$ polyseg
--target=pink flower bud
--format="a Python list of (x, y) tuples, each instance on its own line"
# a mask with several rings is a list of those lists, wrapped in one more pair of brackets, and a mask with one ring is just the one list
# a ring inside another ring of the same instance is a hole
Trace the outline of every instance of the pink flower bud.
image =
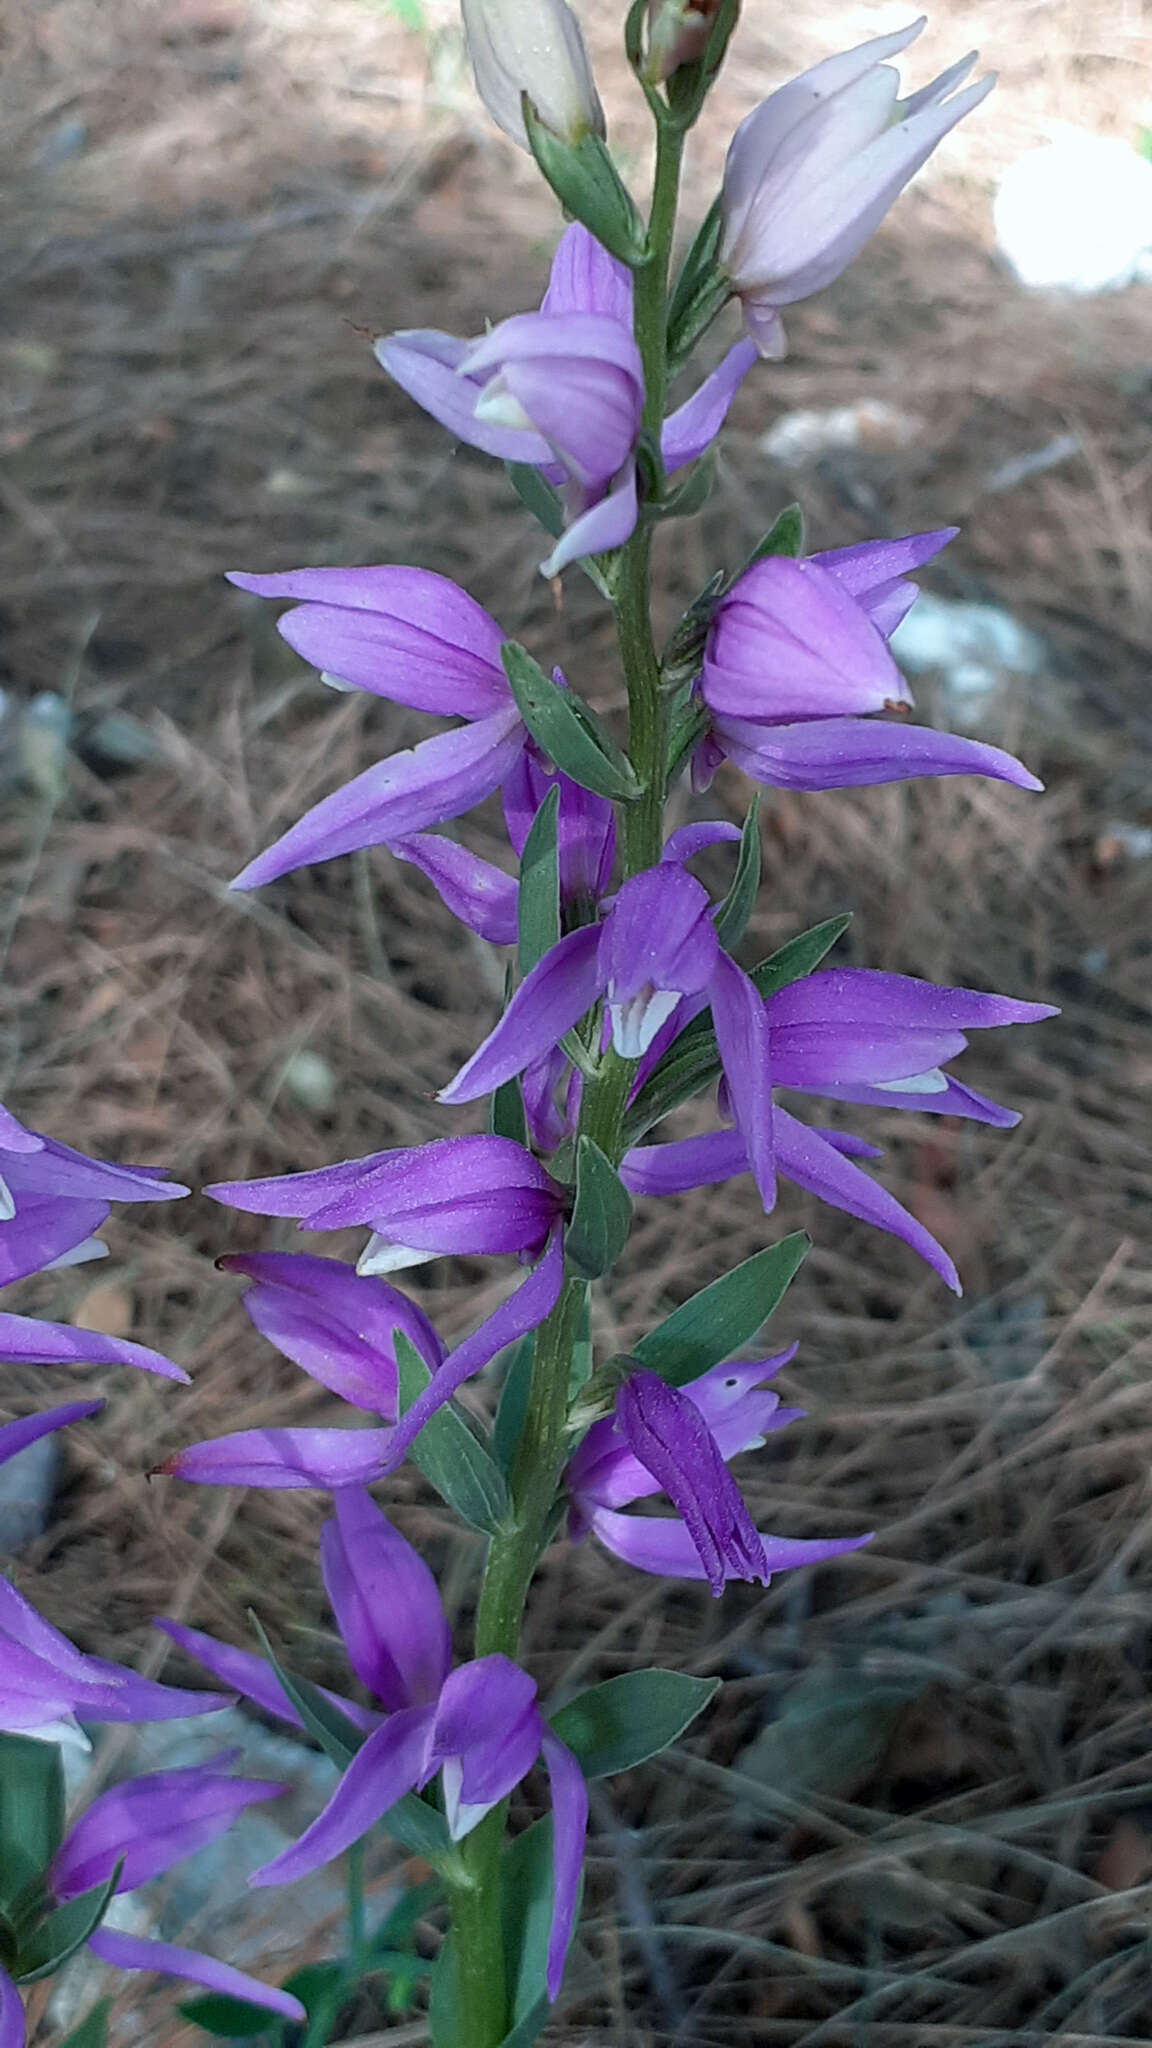
[(515, 143), (528, 148), (520, 98), (526, 93), (542, 124), (565, 141), (576, 142), (589, 131), (604, 135), (604, 117), (579, 25), (565, 0), (462, 0), (463, 25), (479, 96), (496, 123)]
[(643, 72), (649, 83), (660, 84), (681, 67), (696, 62), (704, 55), (720, 0), (649, 0), (647, 54)]

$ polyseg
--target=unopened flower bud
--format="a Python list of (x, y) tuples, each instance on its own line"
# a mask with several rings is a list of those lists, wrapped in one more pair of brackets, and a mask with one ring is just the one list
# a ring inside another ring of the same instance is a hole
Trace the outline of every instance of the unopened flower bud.
[(703, 57), (721, 0), (649, 0), (647, 54), (644, 65), (644, 76), (650, 84), (662, 83), (683, 66), (697, 62)]
[(462, 0), (463, 24), (478, 93), (497, 125), (516, 143), (528, 148), (521, 98), (526, 94), (541, 123), (564, 141), (575, 142), (590, 131), (604, 135), (604, 118), (580, 28), (565, 0)]

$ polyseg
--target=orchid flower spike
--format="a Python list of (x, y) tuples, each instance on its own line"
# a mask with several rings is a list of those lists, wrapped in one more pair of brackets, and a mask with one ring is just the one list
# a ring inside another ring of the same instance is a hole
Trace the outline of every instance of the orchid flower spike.
[[(581, 1769), (571, 1751), (552, 1733), (540, 1712), (533, 1680), (503, 1655), (490, 1655), (452, 1669), (450, 1631), (435, 1582), (428, 1568), (361, 1487), (352, 1484), (336, 1493), (335, 1517), (322, 1531), (321, 1552), (325, 1587), (353, 1670), (386, 1712), (354, 1758), (322, 1813), (295, 1845), (253, 1874), (255, 1885), (280, 1884), (307, 1875), (359, 1840), (406, 1792), (422, 1790), (439, 1773), (445, 1815), (452, 1840), (462, 1840), (542, 1757), (551, 1783), (554, 1826), (553, 1907), (546, 1968), (549, 1997), (557, 1996), (575, 1914), (587, 1813), (587, 1794)], [(162, 1624), (215, 1674), (223, 1674), (264, 1709), (291, 1720), (287, 1701), (277, 1702), (266, 1666), (255, 1684), (245, 1684), (245, 1655), (170, 1624)]]
[(825, 60), (777, 90), (742, 122), (729, 149), (722, 187), (720, 261), (743, 305), (746, 329), (763, 356), (780, 357), (787, 348), (778, 310), (826, 288), (859, 253), (901, 191), (947, 133), (993, 90), (993, 74), (958, 91), (976, 60), (971, 53), (907, 100), (898, 100), (899, 74), (885, 60), (904, 51), (922, 33), (926, 16), (907, 27)]
[[(662, 1576), (707, 1580), (715, 1597), (731, 1579), (760, 1579), (766, 1586), (775, 1572), (817, 1562), (851, 1551), (870, 1540), (869, 1536), (798, 1541), (755, 1530), (726, 1464), (735, 1455), (762, 1445), (766, 1436), (798, 1418), (803, 1411), (780, 1406), (778, 1395), (762, 1386), (794, 1356), (796, 1345), (774, 1357), (745, 1363), (723, 1363), (677, 1391), (644, 1370), (630, 1375), (620, 1390), (614, 1414), (591, 1426), (564, 1474), (570, 1500), (568, 1532), (576, 1542), (590, 1531), (617, 1557), (641, 1570)], [(666, 1492), (678, 1513), (673, 1519), (635, 1516), (620, 1511), (636, 1501)]]

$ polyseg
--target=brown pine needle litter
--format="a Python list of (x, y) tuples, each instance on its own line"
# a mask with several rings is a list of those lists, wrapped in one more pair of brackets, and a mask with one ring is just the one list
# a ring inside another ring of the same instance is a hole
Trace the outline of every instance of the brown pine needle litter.
[[(748, 1182), (645, 1208), (598, 1336), (610, 1351), (766, 1239), (808, 1224), (817, 1241), (771, 1335), (802, 1343), (785, 1385), (810, 1418), (740, 1467), (759, 1523), (793, 1534), (876, 1528), (875, 1545), (834, 1566), (724, 1599), (630, 1575), (593, 1548), (555, 1547), (536, 1595), (526, 1652), (545, 1693), (579, 1642), (582, 1679), (662, 1661), (730, 1681), (685, 1754), (622, 1779), (596, 1804), (577, 1999), (548, 2040), (598, 2048), (996, 2048), (1022, 2042), (1120, 2048), (1152, 2034), (1152, 1756), (1149, 1736), (1150, 1356), (1148, 1086), (1152, 568), (1152, 287), (1077, 301), (1024, 294), (991, 250), (990, 189), (1002, 166), (1064, 119), (1133, 140), (1152, 97), (1148, 10), (1133, 0), (1036, 1), (980, 22), (1002, 84), (837, 287), (792, 314), (790, 359), (750, 380), (735, 406), (702, 544), (691, 523), (665, 533), (662, 598), (670, 624), (718, 553), (732, 564), (792, 495), (803, 494), (817, 547), (932, 526), (959, 502), (965, 531), (926, 579), (935, 593), (1005, 606), (1044, 643), (1042, 668), (996, 696), (981, 734), (1018, 749), (1050, 785), (1042, 800), (974, 781), (773, 800), (764, 807), (765, 896), (748, 959), (822, 916), (855, 912), (840, 960), (1059, 1001), (1059, 1023), (973, 1047), (963, 1077), (1025, 1112), (1017, 1133), (855, 1111), (851, 1125), (887, 1146), (879, 1175), (949, 1245), (968, 1288), (958, 1308), (904, 1249), (786, 1191), (767, 1231)], [(297, 1169), (462, 1128), (429, 1101), (497, 1008), (500, 964), (460, 932), (420, 878), (382, 853), (302, 872), (249, 899), (227, 895), (228, 877), (313, 800), (424, 727), (382, 702), (326, 693), (222, 572), (318, 562), (416, 560), (451, 575), (612, 711), (616, 689), (605, 625), (573, 575), (558, 614), (497, 467), (451, 446), (374, 368), (363, 330), (432, 325), (464, 334), (535, 301), (554, 223), (527, 172), (472, 108), (448, 0), (394, 9), (371, 0), (13, 0), (4, 24), (0, 492), (4, 518), (0, 1090), (21, 1118), (95, 1154), (167, 1165), (189, 1183)], [(11, 1305), (137, 1336), (187, 1365), (192, 1389), (108, 1373), (105, 1417), (68, 1435), (66, 1480), (49, 1533), (18, 1559), (17, 1577), (84, 1647), (187, 1678), (147, 1628), (159, 1611), (242, 1641), (248, 1604), (317, 1679), (338, 1677), (313, 1558), (324, 1502), (307, 1494), (204, 1492), (146, 1476), (177, 1445), (226, 1430), (336, 1419), (337, 1406), (254, 1334), (214, 1257), (292, 1237), (202, 1199), (115, 1219), (110, 1266), (39, 1278)], [(704, 208), (733, 122), (782, 76), (880, 28), (878, 8), (753, 7), (692, 165)], [(479, 1318), (511, 1283), (491, 1262), (438, 1263), (410, 1277), (447, 1336)], [(410, 1468), (389, 1485), (389, 1507), (469, 1603), (475, 1561)], [(780, 413), (863, 405), (865, 432), (792, 471), (759, 444)], [(616, 6), (584, 9), (623, 154), (643, 135), (615, 58)], [(204, 2038), (133, 1979), (117, 2007), (123, 2039), (173, 2048)], [(925, 68), (967, 46), (979, 9), (943, 0), (925, 38)], [(360, 2048), (421, 2042), (421, 2026), (365, 2010), (348, 2021)], [(465, 828), (480, 852), (503, 858), (495, 813)], [(956, 722), (929, 679), (916, 686), (926, 717)], [(45, 691), (65, 742), (23, 713)], [(43, 1396), (28, 1372), (15, 1405)]]

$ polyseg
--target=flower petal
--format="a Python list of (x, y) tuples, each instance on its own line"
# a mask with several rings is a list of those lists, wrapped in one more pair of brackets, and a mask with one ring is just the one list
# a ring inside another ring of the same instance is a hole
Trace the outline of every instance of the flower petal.
[(389, 1522), (363, 1487), (344, 1487), (335, 1496), (336, 1519), (325, 1524), (321, 1536), (321, 1557), (325, 1588), (353, 1669), (364, 1685), (390, 1710), (423, 1705), (436, 1701), (451, 1666), (451, 1636), (434, 1577), (425, 1563)]
[(778, 1167), (781, 1174), (818, 1196), (823, 1201), (902, 1239), (932, 1267), (954, 1293), (962, 1292), (954, 1264), (933, 1236), (886, 1190), (839, 1153), (813, 1130), (778, 1107), (774, 1116)]
[(293, 870), (401, 837), (461, 815), (498, 787), (523, 742), (523, 727), (514, 708), (487, 716), (464, 727), (436, 735), (374, 765), (315, 806), (270, 848), (253, 860), (229, 886), (238, 890), (254, 889)]
[(231, 1777), (226, 1768), (239, 1753), (232, 1749), (201, 1765), (140, 1775), (107, 1789), (91, 1802), (66, 1834), (47, 1872), (49, 1889), (61, 1904), (110, 1879), (120, 1864), (116, 1893), (131, 1892), (207, 1844), (223, 1836), (246, 1807), (281, 1795), (286, 1786), (261, 1780)]
[(378, 338), (373, 346), (377, 361), (403, 390), (457, 439), (501, 460), (536, 465), (546, 464), (552, 457), (548, 444), (539, 433), (492, 424), (476, 417), (475, 409), (483, 384), (458, 370), (474, 344), (434, 330), (406, 330)]
[(430, 1322), (416, 1304), (383, 1280), (362, 1277), (344, 1263), (303, 1254), (259, 1253), (226, 1256), (218, 1262), (224, 1270), (238, 1272), (256, 1282), (245, 1294), (242, 1305), (257, 1329), (304, 1371), (354, 1406), (394, 1419), (396, 1410), (395, 1332), (402, 1331), (430, 1368), (440, 1363), (446, 1350)]
[[(634, 1567), (650, 1574), (704, 1581), (708, 1574), (688, 1530), (679, 1519), (637, 1516), (598, 1507), (591, 1516), (593, 1532), (609, 1551)], [(839, 1539), (785, 1539), (760, 1531), (768, 1574), (817, 1562), (853, 1551), (873, 1539), (868, 1535)]]
[(443, 1103), (454, 1104), (478, 1099), (550, 1052), (596, 1001), (603, 984), (597, 960), (599, 929), (588, 925), (561, 938), (529, 973), (515, 992), (499, 1023), (436, 1099)]
[(632, 332), (633, 323), (633, 290), (631, 273), (623, 263), (610, 255), (584, 225), (574, 221), (564, 230), (553, 257), (548, 288), (541, 303), (540, 313), (560, 316), (575, 313), (589, 313), (608, 317)]
[(25, 2048), (26, 2035), (23, 2003), (15, 1986), (5, 1970), (0, 1966), (0, 2048)]
[(872, 718), (828, 717), (772, 727), (729, 716), (714, 721), (713, 737), (734, 765), (768, 786), (810, 791), (884, 784), (924, 776), (945, 776), (974, 773), (1036, 791), (1044, 785), (1011, 755), (996, 747), (922, 727)]
[(516, 879), (452, 840), (436, 834), (421, 833), (389, 841), (389, 849), (393, 857), (416, 866), (430, 880), (451, 913), (478, 936), (495, 945), (515, 945), (517, 934), (518, 885)]
[(620, 471), (609, 494), (599, 498), (590, 508), (568, 525), (548, 557), (540, 565), (540, 572), (547, 577), (555, 577), (572, 562), (588, 555), (610, 551), (624, 544), (634, 531), (638, 515), (637, 479), (635, 461), (630, 457)]
[(730, 405), (745, 375), (758, 359), (759, 352), (754, 342), (746, 338), (731, 347), (717, 368), (709, 375), (690, 399), (665, 420), (661, 435), (661, 452), (665, 470), (669, 475), (698, 458), (711, 444), (722, 426)]
[(546, 1982), (549, 1999), (554, 2003), (559, 1995), (564, 1966), (576, 1916), (588, 1813), (587, 1787), (579, 1763), (568, 1747), (545, 1727), (541, 1748), (550, 1781), (553, 1818), (553, 1907), (547, 1954)]
[(104, 1405), (103, 1400), (75, 1402), (10, 1422), (0, 1428), (0, 1466), (17, 1456), (34, 1442), (74, 1421), (84, 1419), (100, 1411)]
[(116, 1339), (77, 1328), (4, 1312), (0, 1314), (0, 1357), (7, 1362), (35, 1365), (129, 1365), (187, 1385), (190, 1379), (185, 1371), (157, 1352), (128, 1340)]
[(425, 1706), (397, 1711), (369, 1737), (352, 1759), (327, 1805), (296, 1843), (253, 1873), (249, 1881), (255, 1887), (290, 1882), (324, 1865), (361, 1838), (404, 1795), (426, 1779), (425, 1755), (433, 1721), (433, 1709)]
[(167, 1943), (128, 1935), (103, 1926), (88, 1938), (88, 1948), (104, 1962), (125, 1970), (146, 1969), (197, 1984), (228, 1997), (237, 1998), (273, 2011), (296, 2023), (305, 2023), (308, 2015), (299, 2000), (289, 1993), (266, 1985), (241, 1970), (200, 1953)]
[(165, 1460), (157, 1472), (199, 1484), (252, 1486), (274, 1490), (330, 1489), (373, 1481), (391, 1468), (386, 1462), (393, 1429), (271, 1428), (236, 1432), (192, 1445)]
[[(231, 1645), (222, 1643), (202, 1632), (158, 1616), (153, 1624), (231, 1691), (242, 1695), (273, 1717), (303, 1729), (303, 1721), (280, 1684), (273, 1669), (264, 1658)], [(379, 1715), (322, 1686), (320, 1692), (327, 1701), (368, 1734), (379, 1724)]]
[(734, 1119), (745, 1143), (749, 1161), (766, 1213), (772, 1209), (776, 1198), (771, 1065), (771, 1036), (765, 1004), (747, 975), (723, 951), (719, 957), (711, 991), (713, 1021)]

